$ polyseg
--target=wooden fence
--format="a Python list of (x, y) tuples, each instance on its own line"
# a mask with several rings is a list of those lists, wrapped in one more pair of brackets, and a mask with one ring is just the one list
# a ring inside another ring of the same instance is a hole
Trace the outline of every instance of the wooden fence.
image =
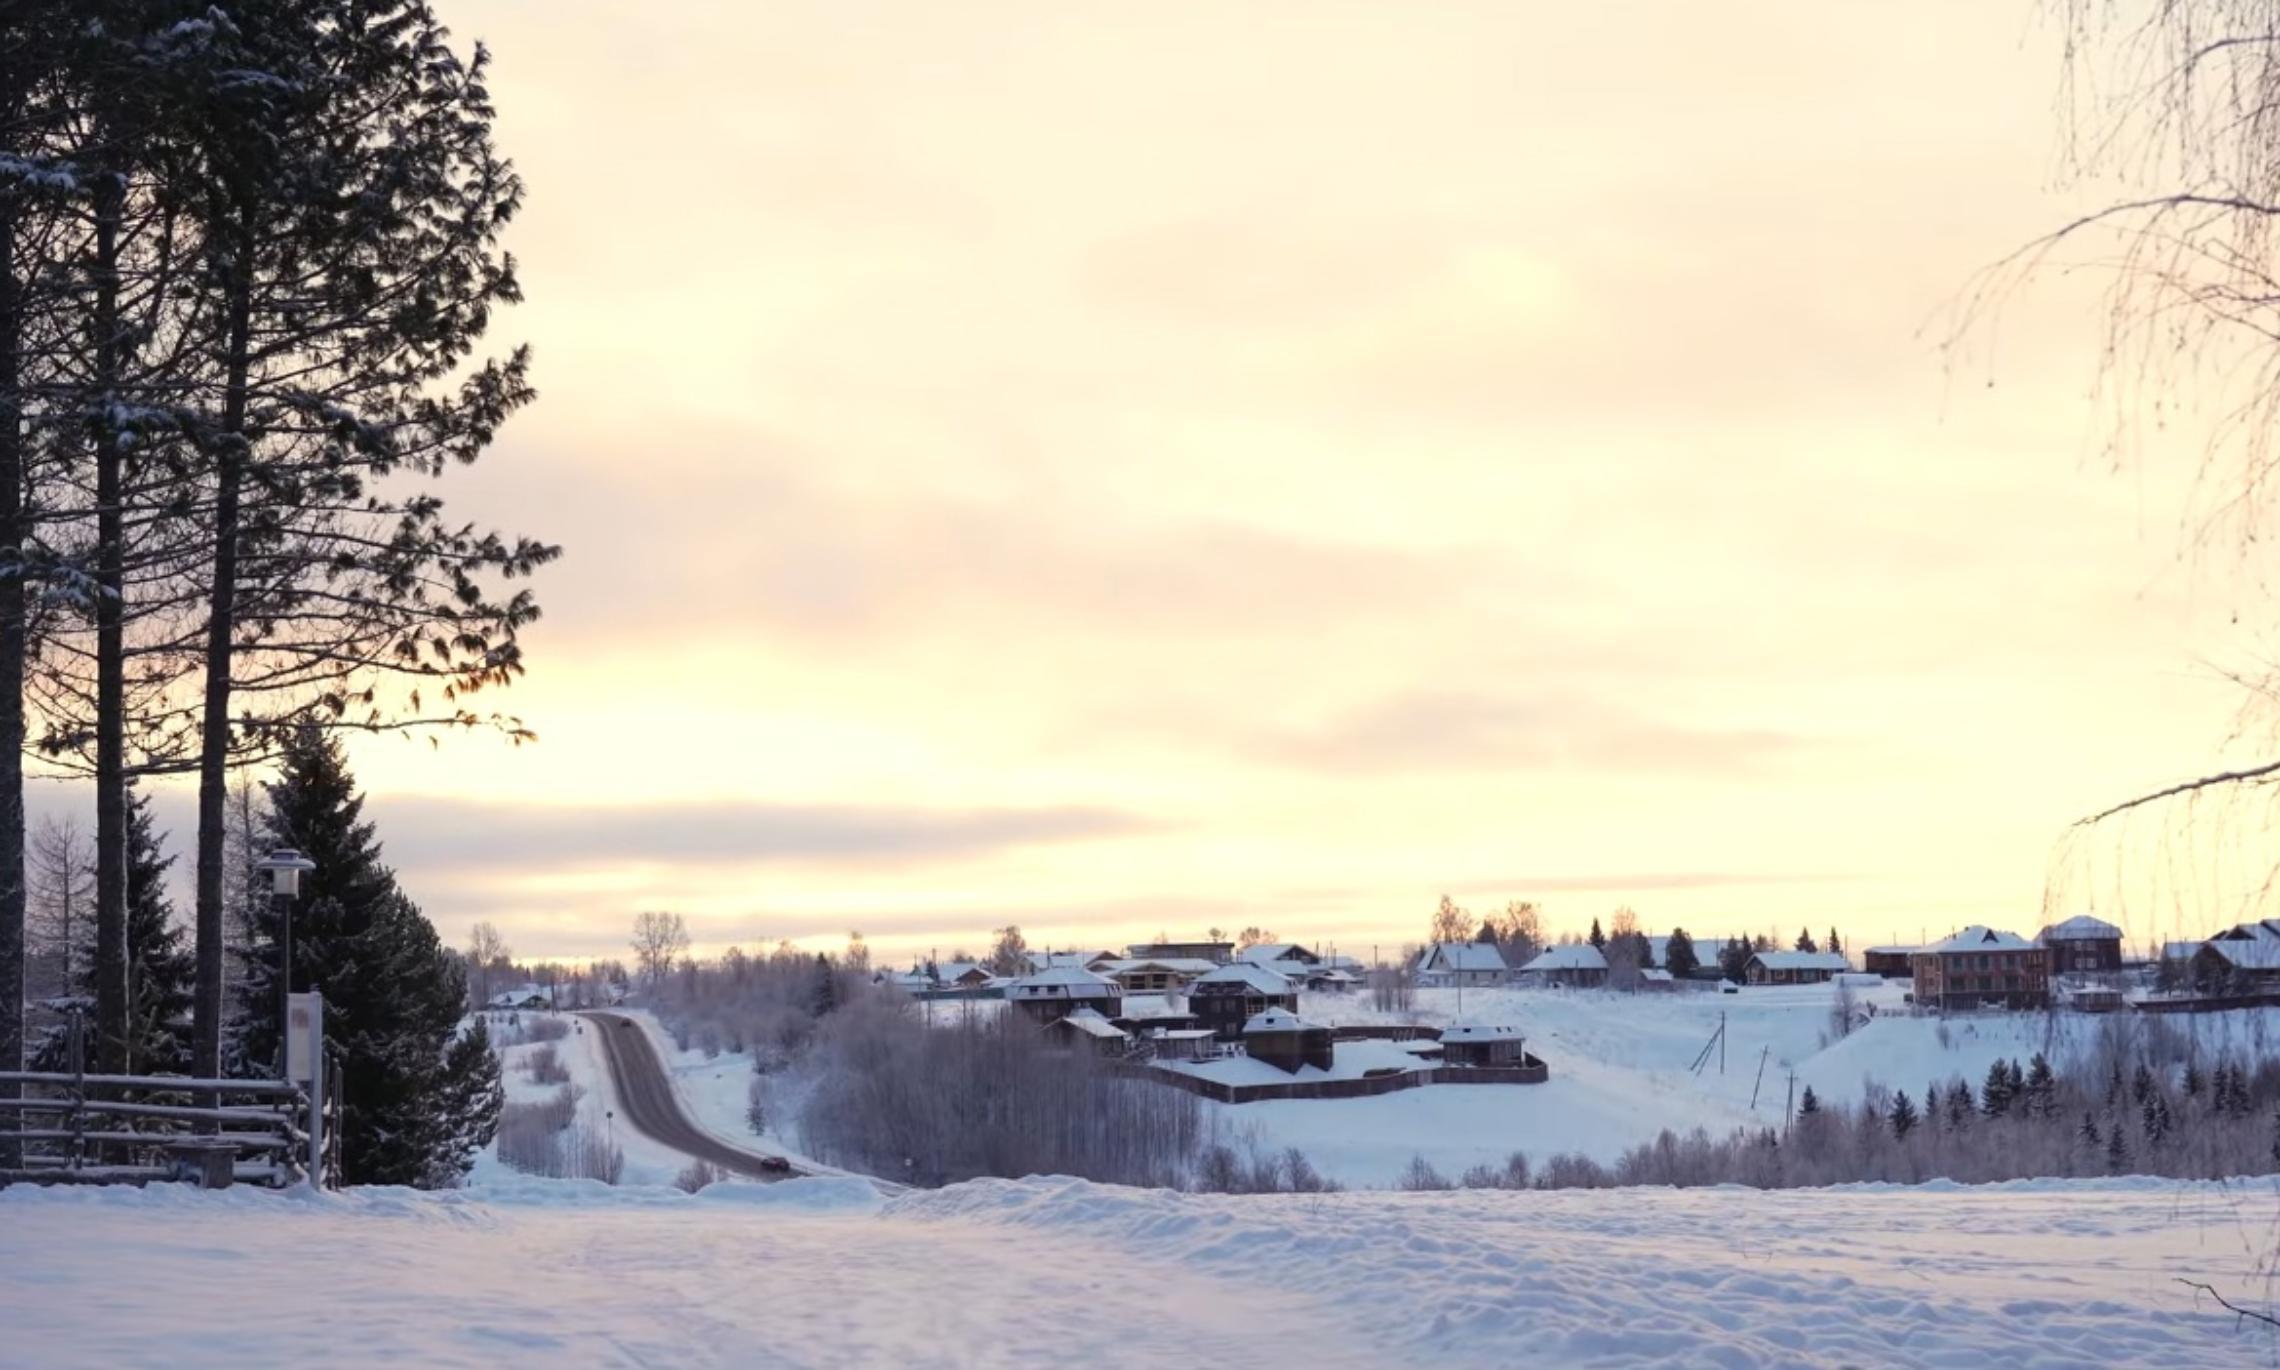
[[(0, 1183), (99, 1184), (186, 1180), (216, 1188), (240, 1181), (282, 1188), (309, 1177), (311, 1100), (302, 1086), (280, 1080), (93, 1074), (75, 1069), (63, 1072), (0, 1072)], [(322, 1136), (324, 1153), (316, 1160), (322, 1184), (337, 1184), (340, 1160), (340, 1079), (338, 1057), (328, 1050)], [(76, 1033), (70, 1055), (75, 1066), (83, 1059)]]
[(1525, 1065), (1498, 1067), (1439, 1066), (1345, 1079), (1233, 1084), (1163, 1067), (1132, 1065), (1120, 1067), (1123, 1072), (1228, 1105), (1283, 1099), (1345, 1099), (1376, 1096), (1429, 1085), (1526, 1085), (1546, 1083), (1549, 1074), (1547, 1064), (1530, 1054)]

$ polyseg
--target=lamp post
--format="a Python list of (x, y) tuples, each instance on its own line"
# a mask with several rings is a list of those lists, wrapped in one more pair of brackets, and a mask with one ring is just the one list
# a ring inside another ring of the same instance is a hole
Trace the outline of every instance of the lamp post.
[(256, 863), (256, 869), (266, 872), (270, 880), (273, 913), (278, 920), (278, 963), (280, 1027), (279, 1060), (280, 1078), (286, 1073), (287, 1049), (286, 1037), (289, 1032), (292, 952), (291, 920), (293, 903), (298, 894), (300, 875), (316, 868), (315, 864), (296, 849), (278, 848)]

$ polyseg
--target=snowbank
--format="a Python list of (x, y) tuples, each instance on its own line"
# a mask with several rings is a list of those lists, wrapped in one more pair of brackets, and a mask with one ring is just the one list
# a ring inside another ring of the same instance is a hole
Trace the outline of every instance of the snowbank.
[[(887, 1200), (858, 1180), (817, 1179), (680, 1194), (672, 1189), (526, 1180), (444, 1195), (378, 1188), (324, 1196), (178, 1189), (0, 1192), (0, 1359), (47, 1365), (206, 1367), (310, 1361), (495, 1367), (501, 1363), (837, 1366), (1010, 1364), (1160, 1367), (1166, 1344), (1102, 1310), (1130, 1307), (1134, 1289), (1173, 1315), (1179, 1344), (1254, 1363), (1323, 1366), (1635, 1366), (2246, 1364), (2280, 1355), (2270, 1330), (2242, 1324), (2174, 1281), (2195, 1278), (2265, 1307), (2263, 1263), (2280, 1211), (2273, 1182), (2048, 1181), (1976, 1188), (1869, 1186), (1763, 1194), (1735, 1189), (1208, 1197), (1053, 1180), (985, 1181)], [(289, 1290), (283, 1306), (249, 1296)]]

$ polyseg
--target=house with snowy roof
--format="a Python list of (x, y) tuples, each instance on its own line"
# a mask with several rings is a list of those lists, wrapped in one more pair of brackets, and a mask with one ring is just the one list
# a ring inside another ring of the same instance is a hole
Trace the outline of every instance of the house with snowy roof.
[(497, 1010), (541, 1009), (550, 1006), (553, 998), (548, 990), (533, 981), (494, 994), (488, 1002), (488, 1007)]
[(2052, 971), (2062, 973), (2116, 973), (2122, 969), (2122, 929), (2116, 925), (2089, 915), (2078, 915), (2040, 930), (2036, 940), (2051, 952)]
[(1545, 949), (1517, 973), (1521, 984), (1541, 987), (1600, 987), (1607, 982), (1609, 967), (1602, 950), (1588, 943), (1554, 945)]
[(1130, 1035), (1093, 1008), (1081, 1007), (1045, 1023), (1043, 1029), (1051, 1040), (1064, 1047), (1075, 1049), (1088, 1049), (1102, 1056), (1119, 1057), (1127, 1053), (1132, 1044)]
[(934, 979), (939, 988), (980, 989), (990, 984), (995, 977), (986, 966), (970, 961), (953, 961), (936, 964), (932, 969)]
[(2206, 992), (2255, 992), (2280, 988), (2280, 919), (2239, 924), (2208, 939), (2196, 950), (2190, 962), (2190, 978), (2195, 987)]
[(1850, 969), (1849, 960), (1841, 953), (1768, 950), (1754, 953), (1743, 968), (1745, 983), (1755, 986), (1823, 983)]
[(1209, 1028), (1225, 1041), (1240, 1039), (1246, 1021), (1272, 1008), (1296, 1013), (1298, 989), (1290, 980), (1263, 967), (1239, 961), (1218, 967), (1192, 981), (1187, 990), (1187, 1006), (1198, 1027)]
[(1117, 958), (1093, 967), (1096, 971), (1116, 981), (1129, 994), (1163, 994), (1183, 989), (1194, 980), (1216, 968), (1216, 963), (1198, 958), (1153, 957), (1149, 958)]
[(1429, 945), (1419, 954), (1414, 969), (1418, 982), (1423, 985), (1437, 987), (1502, 985), (1510, 980), (1511, 971), (1497, 944), (1480, 942), (1442, 942)]
[(1518, 1025), (1484, 1020), (1467, 1020), (1455, 1023), (1443, 1030), (1440, 1039), (1443, 1061), (1446, 1065), (1475, 1067), (1516, 1065), (1525, 1063), (1524, 1035)]
[(1005, 995), (1019, 1010), (1046, 1024), (1081, 1009), (1090, 1009), (1105, 1019), (1121, 1016), (1123, 990), (1115, 981), (1076, 964), (1053, 967), (1012, 981), (1006, 987)]
[(2016, 934), (1975, 924), (1917, 952), (1913, 959), (1914, 1001), (1942, 1011), (1984, 1008), (2039, 1009), (2050, 1003), (2049, 950)]
[(1286, 1008), (1268, 1008), (1242, 1023), (1241, 1033), (1245, 1052), (1250, 1058), (1293, 1074), (1310, 1065), (1322, 1071), (1331, 1070), (1334, 1057), (1334, 1039), (1328, 1028), (1306, 1022)]

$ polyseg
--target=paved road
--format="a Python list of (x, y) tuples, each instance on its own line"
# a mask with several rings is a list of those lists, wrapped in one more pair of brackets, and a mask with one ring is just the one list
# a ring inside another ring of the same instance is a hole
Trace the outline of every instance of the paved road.
[(806, 1173), (796, 1169), (766, 1169), (764, 1153), (744, 1150), (726, 1144), (691, 1121), (682, 1108), (674, 1087), (646, 1032), (631, 1019), (616, 1013), (588, 1012), (583, 1015), (597, 1026), (621, 1110), (634, 1128), (663, 1145), (743, 1175), (772, 1181)]

